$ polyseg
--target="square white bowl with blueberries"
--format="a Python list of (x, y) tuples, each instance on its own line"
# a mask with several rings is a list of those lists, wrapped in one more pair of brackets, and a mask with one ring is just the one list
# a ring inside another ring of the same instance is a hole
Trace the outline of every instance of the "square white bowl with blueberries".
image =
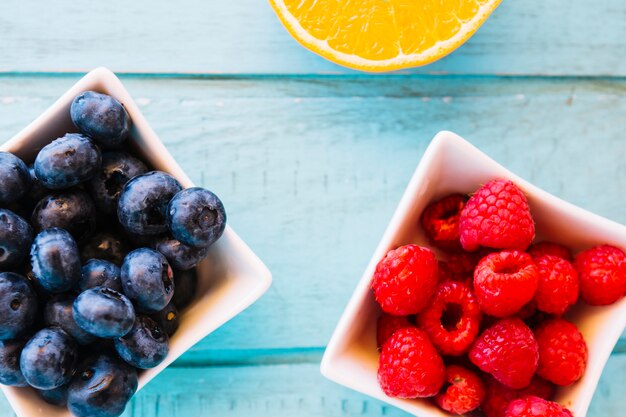
[(421, 417), (443, 417), (456, 414), (496, 417), (523, 415), (527, 409), (543, 410), (549, 415), (585, 417), (603, 369), (626, 324), (626, 227), (591, 213), (555, 197), (508, 171), (456, 134), (443, 131), (435, 136), (420, 162), (372, 258), (337, 325), (323, 358), (320, 372), (329, 379)]
[(227, 211), (219, 197), (207, 189), (196, 187), (169, 154), (116, 76), (102, 67), (85, 76), (40, 117), (0, 148), (0, 383), (17, 416), (94, 416), (111, 417), (121, 415), (133, 394), (198, 341), (257, 300), (271, 285), (271, 275), (265, 266), (227, 224)]

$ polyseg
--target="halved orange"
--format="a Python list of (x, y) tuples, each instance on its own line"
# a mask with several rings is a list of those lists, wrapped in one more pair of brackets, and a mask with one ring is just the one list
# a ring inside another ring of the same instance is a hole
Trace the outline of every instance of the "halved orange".
[(428, 64), (450, 53), (471, 37), (502, 0), (269, 0), (281, 21), (294, 38), (305, 47), (335, 63), (359, 70), (381, 72)]

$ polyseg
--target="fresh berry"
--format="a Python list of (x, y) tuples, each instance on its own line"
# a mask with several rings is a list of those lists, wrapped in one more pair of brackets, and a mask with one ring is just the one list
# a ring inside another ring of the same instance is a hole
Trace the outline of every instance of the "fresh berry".
[(123, 105), (113, 97), (92, 91), (88, 91), (80, 94), (74, 99), (71, 105), (70, 110), (71, 119), (75, 126), (84, 134), (90, 137), (100, 145), (106, 147), (112, 147), (120, 145), (128, 136), (130, 124), (130, 119)]
[(538, 286), (538, 271), (531, 257), (525, 253), (518, 251), (510, 251), (506, 250), (488, 255), (479, 262), (474, 273), (474, 291), (481, 308), (486, 313), (498, 317), (506, 317), (516, 313), (533, 298)]
[(123, 413), (127, 403), (136, 391), (138, 385), (137, 374), (135, 370), (114, 356), (106, 354), (100, 354), (91, 356), (82, 361), (77, 370), (76, 374), (69, 385), (67, 402), (68, 408), (75, 417), (114, 417), (119, 416)]
[(626, 254), (620, 249), (616, 247), (608, 245), (600, 245), (584, 251), (580, 253), (576, 256), (574, 265), (579, 274), (581, 294), (582, 299), (588, 304), (596, 306), (612, 304), (621, 298), (626, 294)]
[(449, 281), (439, 285), (431, 304), (418, 315), (418, 326), (428, 334), (432, 342), (443, 355), (459, 355), (467, 351), (478, 334), (480, 325), (481, 313), (479, 306), (470, 288), (461, 282)]
[(70, 233), (77, 242), (82, 242), (87, 240), (94, 232), (96, 225), (96, 209), (89, 195), (83, 191), (78, 189), (74, 189), (63, 192), (48, 195), (38, 202), (34, 209), (31, 220), (32, 225), (37, 233), (43, 230), (55, 227), (64, 229)]
[(21, 352), (27, 340), (2, 340), (0, 343), (0, 384), (11, 386), (23, 387), (28, 385), (21, 371), (19, 362)]
[(212, 191), (197, 187), (193, 187), (178, 192), (169, 203), (167, 210), (167, 218), (170, 231), (174, 238), (187, 245), (197, 247), (207, 247), (214, 243), (224, 232), (226, 225), (226, 212), (220, 199)]
[(132, 300), (140, 311), (150, 313), (159, 311), (166, 307), (171, 300), (175, 289), (174, 288), (173, 273), (165, 257), (160, 253), (148, 248), (140, 248), (133, 251), (127, 255), (122, 266), (121, 271), (122, 286), (125, 294)]
[(81, 328), (76, 322), (73, 316), (73, 307), (74, 297), (67, 294), (61, 294), (53, 297), (47, 302), (44, 311), (44, 322), (46, 326), (56, 326), (61, 328), (67, 332), (79, 345), (86, 345), (95, 341), (95, 337)]
[(462, 415), (478, 408), (483, 400), (485, 395), (485, 389), (482, 380), (473, 372), (459, 366), (451, 365), (446, 368), (445, 380), (447, 384), (435, 398), (435, 401), (438, 406), (449, 413)]
[(154, 235), (166, 232), (168, 228), (166, 219), (168, 203), (182, 188), (178, 181), (169, 174), (158, 171), (153, 171), (135, 177), (126, 183), (119, 197), (117, 212), (120, 223), (129, 232), (141, 235)]
[(588, 354), (587, 346), (583, 336), (575, 325), (563, 319), (552, 319), (543, 323), (535, 330), (535, 334), (539, 349), (539, 361), (537, 374), (543, 378), (557, 385), (566, 386), (578, 381), (584, 373), (586, 366)]
[(376, 335), (377, 339), (377, 345), (380, 349), (386, 341), (398, 330), (408, 327), (415, 327), (409, 320), (407, 316), (396, 316), (384, 313), (377, 319)]
[(41, 183), (47, 188), (55, 190), (68, 188), (88, 180), (97, 172), (101, 163), (101, 153), (97, 146), (86, 137), (80, 134), (69, 133), (64, 136), (55, 140), (41, 149), (36, 158), (34, 166), (36, 176)]
[(49, 390), (41, 390), (35, 389), (36, 393), (46, 402), (53, 405), (64, 407), (67, 405), (68, 389), (68, 385), (62, 385), (62, 386)]
[(527, 252), (533, 259), (538, 258), (544, 255), (550, 255), (558, 257), (566, 260), (571, 263), (574, 259), (569, 249), (562, 245), (554, 242), (543, 241), (541, 242), (531, 244), (527, 251)]
[(465, 250), (474, 251), (481, 246), (502, 249), (510, 249), (525, 250), (534, 239), (535, 229), (526, 197), (520, 189), (511, 181), (502, 179), (496, 179), (485, 184), (470, 198), (462, 212), (459, 223), (461, 244)]
[(429, 205), (424, 211), (421, 217), (421, 223), (430, 242), (435, 246), (445, 250), (456, 251), (461, 249), (459, 227), (459, 220), (461, 212), (464, 207), (468, 197), (458, 194), (454, 194), (443, 198)]
[(91, 259), (102, 259), (113, 263), (118, 266), (121, 266), (124, 258), (129, 250), (127, 243), (119, 236), (113, 233), (107, 232), (100, 232), (95, 235), (86, 243), (81, 246), (81, 259), (85, 262)]
[(91, 259), (81, 268), (81, 278), (79, 282), (79, 290), (84, 291), (90, 288), (101, 286), (110, 288), (121, 293), (122, 289), (121, 280), (121, 271), (119, 267), (111, 262), (99, 259)]
[(31, 250), (31, 260), (33, 272), (38, 284), (47, 291), (54, 293), (59, 293), (67, 291), (74, 287), (80, 279), (81, 275), (81, 270), (80, 259), (77, 244), (71, 235), (66, 230), (55, 228), (44, 230), (37, 235), (33, 243)]
[(512, 401), (507, 407), (504, 417), (573, 417), (572, 413), (555, 402), (547, 401), (541, 398), (533, 396), (526, 396), (526, 397)]
[(167, 355), (168, 351), (168, 339), (167, 335), (156, 322), (149, 317), (145, 316), (138, 316), (130, 332), (121, 338), (114, 340), (115, 348), (121, 358), (129, 364), (140, 369), (147, 369), (155, 367), (163, 361)]
[(95, 287), (82, 292), (76, 299), (73, 304), (73, 317), (77, 324), (85, 331), (101, 338), (115, 338), (120, 337), (128, 333), (131, 329), (135, 320), (135, 311), (131, 301), (124, 295), (107, 287)]
[(501, 320), (483, 332), (476, 340), (469, 353), (470, 360), (483, 371), (491, 374), (501, 383), (511, 388), (520, 389), (528, 386), (537, 368), (539, 358), (538, 345), (532, 331), (518, 318), (511, 318)]
[(29, 252), (33, 239), (33, 232), (31, 226), (23, 218), (11, 211), (6, 209), (0, 209), (0, 268), (9, 268), (17, 266), (28, 257)]
[(441, 357), (428, 338), (427, 334), (416, 327), (397, 330), (384, 344), (379, 358), (378, 379), (380, 385), (385, 394), (391, 397), (406, 398), (422, 398), (435, 396), (443, 385), (445, 378), (445, 367)]
[(0, 206), (6, 206), (16, 202), (22, 198), (28, 191), (31, 185), (31, 179), (28, 167), (21, 159), (11, 153), (0, 151)]
[(386, 255), (378, 264), (375, 271), (372, 284), (376, 299), (386, 313), (397, 315), (407, 315), (419, 313), (428, 305), (436, 289), (438, 278), (438, 264), (434, 254), (430, 249), (411, 244), (389, 251)]
[(125, 152), (119, 151), (110, 151), (102, 153), (102, 165), (88, 184), (91, 195), (98, 209), (107, 214), (116, 213), (119, 197), (123, 188), (129, 180), (138, 175), (146, 173), (148, 170), (145, 164), (136, 158)]
[(43, 185), (37, 178), (34, 171), (34, 166), (31, 165), (28, 169), (31, 179), (31, 184), (28, 190), (21, 199), (20, 203), (26, 211), (30, 214), (37, 203), (43, 198), (50, 193), (50, 190)]
[(0, 318), (0, 340), (6, 340), (15, 338), (24, 334), (28, 330), (35, 320), (38, 308), (38, 298), (34, 289), (26, 278), (18, 274), (9, 272), (2, 272), (0, 275)]
[(475, 252), (467, 252), (463, 251), (450, 254), (448, 258), (448, 266), (452, 274), (456, 277), (455, 280), (459, 280), (459, 277), (473, 276), (474, 271), (479, 261), (485, 256), (492, 252), (484, 250), (480, 250)]
[[(155, 313), (150, 316), (160, 327), (166, 334), (170, 337), (175, 333), (179, 326), (179, 314), (177, 309), (172, 300), (165, 308)], [(175, 290), (178, 291), (178, 288)]]
[(196, 295), (197, 287), (197, 274), (195, 269), (190, 269), (185, 271), (179, 270), (173, 270), (175, 291), (171, 301), (180, 312), (190, 305)]
[(537, 267), (539, 280), (537, 290), (534, 298), (537, 308), (541, 311), (557, 315), (562, 315), (571, 306), (575, 304), (578, 299), (579, 289), (579, 283), (578, 274), (572, 264), (568, 261), (562, 258), (551, 255), (544, 255), (533, 259)]
[(173, 268), (180, 270), (189, 270), (196, 267), (200, 262), (208, 256), (210, 247), (195, 247), (186, 245), (175, 239), (168, 236), (156, 239), (155, 249), (164, 255)]
[(545, 399), (550, 400), (554, 394), (555, 388), (552, 384), (539, 377), (535, 376), (532, 380), (529, 386), (520, 390), (516, 390), (508, 387), (502, 384), (492, 377), (488, 375), (484, 380), (486, 388), (486, 394), (484, 400), (481, 405), (481, 409), (486, 417), (504, 417), (505, 412), (507, 407), (510, 402), (516, 399), (531, 395)]
[(64, 330), (54, 327), (41, 329), (26, 344), (22, 351), (20, 359), (20, 367), (24, 377), (30, 386), (39, 389), (47, 390), (56, 388), (69, 382), (74, 372), (78, 354), (75, 342)]

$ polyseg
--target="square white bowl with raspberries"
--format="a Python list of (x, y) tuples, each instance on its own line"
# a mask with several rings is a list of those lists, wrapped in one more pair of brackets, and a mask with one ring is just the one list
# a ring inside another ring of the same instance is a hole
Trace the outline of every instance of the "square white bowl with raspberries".
[[(441, 409), (430, 399), (402, 399), (389, 397), (382, 390), (377, 379), (379, 356), (376, 337), (376, 324), (383, 311), (375, 299), (371, 284), (376, 266), (389, 250), (408, 244), (431, 247), (420, 223), (421, 214), (429, 204), (451, 194), (471, 194), (491, 180), (498, 178), (512, 180), (527, 197), (536, 230), (535, 242), (550, 241), (564, 245), (574, 254), (598, 245), (607, 244), (626, 250), (626, 227), (570, 204), (544, 191), (515, 175), (454, 133), (444, 131), (437, 134), (425, 152), (376, 250), (373, 255), (334, 332), (323, 357), (321, 371), (324, 376), (335, 382), (388, 403), (417, 416), (424, 417), (442, 417), (451, 415)], [(580, 301), (566, 313), (565, 318), (576, 325), (585, 338), (588, 349), (587, 367), (581, 379), (566, 387), (558, 387), (552, 400), (568, 408), (577, 417), (585, 416), (604, 367), (626, 324), (626, 297), (610, 305), (594, 307)]]
[[(198, 285), (196, 294), (192, 302), (180, 315), (180, 327), (170, 340), (168, 355), (157, 367), (140, 372), (138, 382), (139, 390), (196, 343), (255, 302), (271, 285), (271, 274), (263, 263), (230, 227), (226, 226), (224, 234), (210, 249), (208, 257), (197, 266)], [(74, 97), (85, 91), (95, 91), (111, 95), (124, 105), (132, 121), (129, 139), (132, 149), (155, 169), (169, 173), (179, 181), (183, 188), (193, 187), (193, 183), (173, 158), (152, 129), (131, 97), (118, 78), (106, 68), (97, 68), (80, 80), (40, 116), (23, 130), (1, 146), (0, 150), (11, 152), (27, 162), (32, 162), (40, 148), (66, 133), (77, 131), (70, 120), (70, 106)], [(2, 389), (18, 417), (71, 417), (70, 412), (66, 408), (56, 407), (45, 402), (31, 389), (2, 386)]]

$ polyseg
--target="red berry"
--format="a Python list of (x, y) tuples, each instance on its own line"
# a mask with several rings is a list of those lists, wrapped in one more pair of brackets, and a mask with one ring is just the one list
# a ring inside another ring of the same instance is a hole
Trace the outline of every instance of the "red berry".
[(468, 197), (458, 194), (454, 194), (443, 198), (429, 205), (424, 211), (421, 217), (421, 223), (431, 243), (437, 247), (446, 250), (455, 251), (461, 249), (459, 237), (459, 220), (461, 212), (464, 207)]
[(568, 410), (557, 403), (545, 400), (541, 398), (533, 396), (526, 396), (526, 397), (512, 401), (507, 407), (505, 413), (505, 417), (573, 417), (573, 414)]
[(385, 394), (391, 397), (406, 398), (422, 398), (435, 396), (443, 385), (445, 376), (445, 367), (442, 359), (424, 332), (415, 327), (401, 329), (395, 332), (384, 344), (379, 358), (378, 379), (380, 385)]
[(438, 280), (438, 264), (434, 253), (429, 249), (413, 244), (409, 244), (390, 251), (378, 264), (375, 271), (372, 286), (376, 299), (384, 311), (390, 314), (404, 316), (418, 313), (426, 307), (435, 291)]
[(479, 407), (485, 395), (485, 391), (483, 382), (475, 373), (457, 365), (451, 365), (446, 368), (445, 376), (445, 380), (449, 385), (442, 390), (435, 398), (435, 402), (440, 408), (453, 414), (465, 414)]
[(537, 308), (541, 311), (558, 315), (562, 315), (569, 307), (577, 302), (579, 291), (579, 283), (578, 274), (572, 264), (566, 260), (552, 255), (544, 255), (534, 259), (538, 272), (539, 281), (534, 300), (536, 301)]
[(486, 417), (504, 417), (505, 412), (507, 407), (510, 402), (516, 399), (531, 395), (550, 400), (554, 394), (554, 386), (550, 383), (540, 378), (535, 376), (528, 387), (520, 390), (515, 390), (503, 385), (492, 377), (488, 376), (484, 381), (486, 386), (486, 393), (484, 401), (481, 405), (481, 409)]
[(546, 241), (541, 241), (543, 242), (534, 243), (528, 248), (527, 253), (534, 259), (540, 257), (544, 255), (553, 255), (571, 262), (573, 261), (573, 256), (568, 248), (560, 244)]
[(576, 256), (574, 265), (579, 274), (581, 294), (582, 299), (588, 304), (596, 306), (612, 304), (624, 296), (626, 292), (626, 255), (621, 249), (608, 245), (600, 245), (584, 251), (580, 253)]
[(433, 343), (443, 355), (459, 355), (467, 351), (479, 332), (481, 312), (477, 302), (469, 287), (461, 282), (448, 281), (439, 285), (432, 302), (418, 317), (418, 324), (429, 336)]
[(563, 319), (552, 319), (541, 324), (535, 331), (535, 335), (539, 349), (539, 362), (537, 370), (538, 375), (557, 385), (566, 386), (578, 381), (584, 373), (587, 361), (588, 351), (584, 338), (575, 325)]
[(408, 327), (415, 327), (409, 320), (407, 316), (395, 316), (384, 313), (377, 319), (377, 344), (379, 348), (383, 345), (388, 338), (392, 336), (397, 330)]
[(533, 298), (538, 285), (538, 271), (531, 257), (524, 252), (507, 250), (490, 254), (483, 258), (476, 267), (474, 274), (474, 291), (483, 312), (498, 317), (507, 317), (517, 312)]
[(520, 189), (511, 181), (502, 179), (496, 179), (485, 184), (470, 198), (461, 214), (459, 224), (461, 244), (465, 250), (474, 251), (481, 246), (502, 249), (512, 249), (525, 250), (534, 239), (535, 229), (526, 197)]
[(538, 346), (532, 331), (518, 318), (510, 318), (501, 320), (483, 332), (476, 340), (469, 353), (470, 360), (483, 371), (491, 374), (502, 384), (515, 389), (520, 389), (529, 385), (538, 365)]

